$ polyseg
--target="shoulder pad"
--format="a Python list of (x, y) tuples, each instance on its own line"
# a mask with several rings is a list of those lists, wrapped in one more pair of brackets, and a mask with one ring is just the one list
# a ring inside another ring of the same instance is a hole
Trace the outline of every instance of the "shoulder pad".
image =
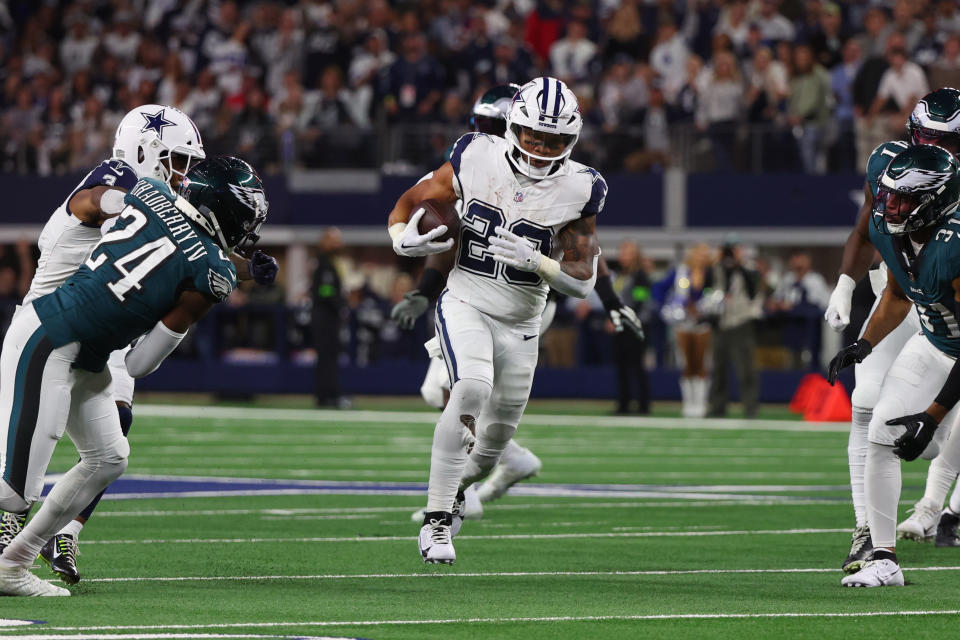
[(588, 174), (591, 179), (591, 185), (589, 197), (581, 212), (581, 217), (586, 217), (598, 214), (604, 207), (608, 189), (607, 183), (601, 174), (596, 170), (591, 167), (585, 167), (576, 172), (579, 174)]

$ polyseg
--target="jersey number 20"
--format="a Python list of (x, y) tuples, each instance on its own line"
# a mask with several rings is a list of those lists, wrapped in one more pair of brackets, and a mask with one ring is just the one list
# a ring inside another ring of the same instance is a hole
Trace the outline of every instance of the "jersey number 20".
[[(479, 201), (471, 201), (461, 221), (461, 234), (458, 261), (459, 266), (468, 272), (497, 279), (500, 267), (507, 282), (518, 285), (539, 285), (542, 279), (536, 274), (503, 265), (495, 261), (489, 250), (489, 239), (494, 233), (494, 229), (505, 224), (504, 214), (498, 209)], [(551, 239), (551, 231), (524, 220), (516, 220), (507, 227), (512, 233), (531, 240), (538, 249), (546, 255), (549, 251)]]
[[(145, 279), (176, 251), (176, 244), (168, 237), (164, 236), (138, 247), (126, 254), (115, 259), (112, 266), (122, 275), (119, 279), (107, 283), (107, 287), (119, 301), (123, 302), (127, 294), (133, 289), (140, 290)], [(98, 246), (128, 240), (141, 231), (147, 222), (146, 214), (129, 206), (118, 218), (127, 223), (121, 228), (115, 228), (104, 235)], [(88, 268), (95, 270), (110, 258), (106, 253), (102, 253), (96, 258), (90, 257), (85, 263)]]

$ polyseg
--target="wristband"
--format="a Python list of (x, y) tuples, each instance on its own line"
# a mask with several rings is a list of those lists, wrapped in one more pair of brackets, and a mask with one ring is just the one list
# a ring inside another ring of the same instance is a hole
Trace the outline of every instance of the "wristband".
[(388, 227), (388, 232), (391, 238), (391, 239), (395, 241), (397, 237), (403, 233), (406, 228), (407, 224), (406, 222), (398, 222)]
[(851, 296), (856, 286), (856, 282), (853, 278), (846, 274), (841, 274), (838, 279), (836, 290), (844, 293)]
[(616, 294), (613, 288), (610, 275), (598, 276), (594, 288), (600, 298), (605, 310), (609, 311), (623, 307), (622, 302)]

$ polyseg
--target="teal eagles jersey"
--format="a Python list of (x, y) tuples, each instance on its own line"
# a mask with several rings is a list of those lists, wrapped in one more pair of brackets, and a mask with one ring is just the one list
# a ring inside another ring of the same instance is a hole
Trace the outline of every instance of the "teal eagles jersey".
[(174, 205), (175, 197), (166, 184), (148, 178), (139, 180), (125, 197), (126, 207), (111, 230), (106, 233), (79, 270), (55, 291), (34, 301), (34, 307), (55, 348), (79, 341), (82, 347), (76, 366), (93, 371), (102, 371), (111, 352), (127, 345), (150, 329), (171, 310), (184, 290), (197, 290), (215, 302), (225, 299), (236, 286), (237, 274), (229, 259), (203, 230), (195, 226)]
[(881, 175), (895, 156), (907, 149), (911, 145), (904, 141), (889, 141), (881, 144), (873, 150), (868, 160), (866, 172), (866, 179), (875, 198), (878, 191), (878, 183)]
[(953, 357), (960, 357), (960, 327), (954, 313), (954, 299), (953, 280), (960, 276), (960, 212), (956, 212), (942, 224), (930, 241), (926, 243), (916, 255), (909, 237), (888, 235), (879, 232), (872, 222), (869, 227), (871, 241), (880, 253), (888, 269), (889, 275), (893, 276), (904, 292), (913, 302), (920, 319), (923, 333), (936, 348)]

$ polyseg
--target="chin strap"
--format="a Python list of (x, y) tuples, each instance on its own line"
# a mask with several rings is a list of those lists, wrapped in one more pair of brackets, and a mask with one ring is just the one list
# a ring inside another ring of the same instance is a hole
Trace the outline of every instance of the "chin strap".
[(225, 251), (229, 252), (234, 249), (227, 244), (216, 216), (212, 210), (207, 209), (209, 218), (203, 215), (187, 200), (178, 194), (175, 201), (175, 206), (187, 217), (203, 228), (210, 236), (219, 240), (220, 245)]

